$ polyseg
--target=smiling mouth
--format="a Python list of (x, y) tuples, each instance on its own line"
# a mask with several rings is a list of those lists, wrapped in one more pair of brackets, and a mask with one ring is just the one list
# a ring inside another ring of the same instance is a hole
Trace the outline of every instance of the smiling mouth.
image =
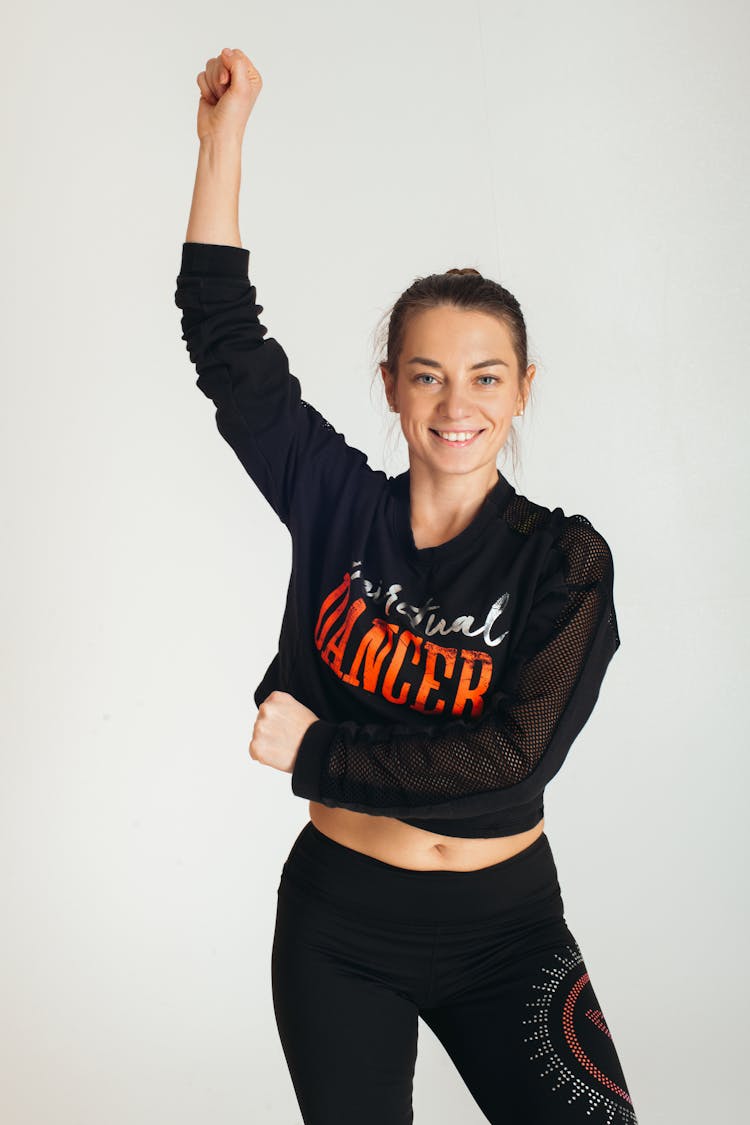
[[(473, 443), (480, 434), (484, 432), (483, 428), (472, 433), (471, 436), (464, 440), (459, 440), (455, 438), (445, 438), (436, 430), (430, 427), (430, 431), (444, 446), (454, 446), (458, 448), (463, 448)], [(470, 433), (470, 431), (456, 431), (460, 433)]]

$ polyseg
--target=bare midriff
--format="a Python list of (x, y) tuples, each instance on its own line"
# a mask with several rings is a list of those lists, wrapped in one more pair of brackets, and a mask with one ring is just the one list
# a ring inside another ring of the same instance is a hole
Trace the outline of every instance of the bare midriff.
[(311, 800), (309, 804), (310, 818), (317, 829), (338, 843), (394, 866), (416, 870), (443, 870), (471, 871), (502, 862), (530, 845), (544, 830), (544, 817), (530, 829), (517, 834), (489, 839), (476, 839), (447, 836), (422, 830), (392, 817), (371, 815), (325, 805)]

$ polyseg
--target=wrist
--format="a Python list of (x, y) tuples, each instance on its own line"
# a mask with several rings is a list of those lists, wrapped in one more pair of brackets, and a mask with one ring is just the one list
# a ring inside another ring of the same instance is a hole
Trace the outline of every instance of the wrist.
[(223, 133), (209, 133), (199, 138), (199, 149), (201, 153), (205, 153), (209, 155), (227, 153), (235, 156), (241, 151), (244, 139), (244, 133), (235, 133), (225, 132)]
[(322, 719), (316, 719), (307, 729), (301, 741), (292, 773), (291, 787), (295, 795), (315, 800), (320, 800), (320, 779), (327, 752), (336, 733), (336, 724)]

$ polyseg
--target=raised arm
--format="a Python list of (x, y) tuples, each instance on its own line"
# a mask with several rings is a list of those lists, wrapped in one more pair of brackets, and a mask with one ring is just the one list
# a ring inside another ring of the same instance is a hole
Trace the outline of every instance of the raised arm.
[(620, 643), (613, 597), (614, 564), (608, 544), (584, 516), (571, 515), (555, 541), (525, 629), (510, 659), (507, 673), (478, 721), (459, 719), (416, 729), (408, 724), (361, 724), (318, 720), (309, 727), (301, 743), (291, 780), (294, 794), (332, 806), (378, 815), (429, 818), (463, 818), (499, 810), (533, 797), (560, 768), (571, 745), (593, 710), (607, 666)]
[(191, 211), (174, 298), (182, 312), (182, 336), (198, 375), (197, 386), (216, 405), (216, 425), (268, 502), (288, 528), (294, 523), (295, 508), (304, 509), (309, 519), (325, 481), (329, 501), (340, 480), (367, 466), (367, 457), (349, 444), (315, 408), (302, 399), (300, 381), (290, 373), (287, 354), (258, 319), (263, 306), (256, 302), (256, 289), (248, 277), (249, 251), (241, 246), (238, 222), (238, 203), (243, 133), (247, 118), (260, 88), (260, 75), (242, 52), (222, 53), (197, 78), (202, 93), (198, 116), (200, 147)]

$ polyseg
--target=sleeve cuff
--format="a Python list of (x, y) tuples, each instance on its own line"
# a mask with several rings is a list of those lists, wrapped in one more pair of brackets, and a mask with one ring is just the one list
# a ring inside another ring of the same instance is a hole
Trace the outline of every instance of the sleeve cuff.
[(230, 245), (193, 242), (183, 242), (180, 276), (192, 275), (211, 276), (232, 276), (248, 278), (249, 252), (247, 248)]
[(320, 780), (323, 764), (336, 731), (336, 724), (319, 718), (309, 726), (301, 741), (291, 779), (292, 792), (297, 796), (314, 800), (320, 800)]

